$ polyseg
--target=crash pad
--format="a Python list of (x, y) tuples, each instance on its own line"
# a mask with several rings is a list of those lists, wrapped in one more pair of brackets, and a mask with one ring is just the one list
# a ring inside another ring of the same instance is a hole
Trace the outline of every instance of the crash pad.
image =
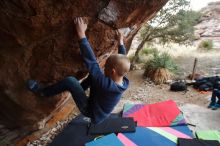
[(180, 138), (179, 140), (178, 138), (178, 146), (220, 146), (220, 143), (218, 141), (210, 140), (205, 140), (191, 139), (184, 139)]
[[(63, 130), (63, 131), (56, 136), (53, 141), (50, 145), (51, 146), (84, 146), (85, 144), (86, 143), (92, 141), (96, 138), (100, 136), (101, 135), (90, 135), (88, 134), (88, 130), (90, 123), (84, 120), (85, 116), (81, 115), (79, 115), (73, 119)], [(117, 118), (121, 115), (117, 114), (112, 114), (108, 117), (111, 119)]]
[(120, 141), (125, 145), (123, 146), (138, 146), (130, 140), (125, 136), (123, 134), (119, 133), (117, 136)]
[(123, 111), (123, 117), (133, 117), (136, 122), (137, 120), (137, 124), (138, 126), (149, 127), (166, 127), (173, 126), (184, 125), (187, 123), (186, 122), (183, 115), (179, 109), (174, 101), (170, 100), (166, 101), (165, 101), (153, 104), (129, 104), (125, 104)]
[(98, 135), (88, 135), (88, 127), (89, 123), (83, 120), (84, 116), (80, 115), (75, 119), (72, 120), (64, 129), (60, 134), (55, 137), (53, 141), (50, 145), (51, 146), (84, 146), (85, 144), (86, 143), (93, 140)]
[(91, 134), (102, 134), (117, 133), (124, 132), (122, 133), (129, 132), (135, 132), (136, 124), (134, 120), (132, 119), (134, 118), (126, 118), (118, 117), (116, 118), (109, 118), (103, 121), (102, 123), (98, 124), (92, 124), (89, 126), (89, 130), (88, 133)]
[(196, 135), (198, 139), (207, 140), (216, 140), (220, 142), (220, 131), (216, 130), (210, 130), (206, 131), (198, 131), (197, 130)]
[(117, 137), (114, 133), (107, 135), (100, 138), (91, 142), (85, 144), (85, 146), (124, 146), (123, 144)]
[(120, 133), (131, 141), (136, 145), (141, 146), (148, 146), (146, 145), (153, 146), (176, 146), (177, 144), (177, 139), (180, 138), (178, 137), (191, 139), (193, 137), (192, 133), (188, 127), (186, 126), (178, 126), (174, 127), (136, 127), (136, 132), (134, 133)]

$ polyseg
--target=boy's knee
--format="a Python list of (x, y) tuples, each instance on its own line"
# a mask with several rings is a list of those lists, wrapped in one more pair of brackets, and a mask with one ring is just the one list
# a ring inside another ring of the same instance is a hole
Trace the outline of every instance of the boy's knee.
[(67, 82), (78, 82), (78, 81), (75, 77), (71, 76), (69, 76), (64, 79), (66, 83)]

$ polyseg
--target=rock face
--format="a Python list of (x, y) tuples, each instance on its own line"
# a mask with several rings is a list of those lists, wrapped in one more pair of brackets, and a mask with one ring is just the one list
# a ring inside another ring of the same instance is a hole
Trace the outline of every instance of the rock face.
[(85, 17), (88, 23), (88, 27), (87, 36), (101, 65), (103, 65), (106, 58), (117, 50), (117, 43), (114, 29), (119, 28), (129, 28), (130, 32), (127, 36), (125, 42), (126, 46), (129, 46), (133, 37), (143, 23), (153, 17), (156, 13), (168, 0), (61, 0), (63, 1), (55, 0), (1, 0), (0, 3), (0, 90), (0, 124), (3, 124), (10, 128), (21, 128), (36, 129), (43, 126), (44, 122), (48, 120), (56, 109), (65, 106), (66, 97), (65, 93), (57, 96), (45, 99), (40, 99), (26, 90), (25, 81), (30, 78), (35, 79), (44, 83), (53, 83), (67, 76), (72, 75), (80, 79), (86, 75), (87, 71), (82, 61), (79, 51), (78, 42), (73, 25), (73, 18), (79, 16)]
[(205, 40), (213, 40), (214, 49), (215, 48), (216, 48), (220, 49), (220, 14), (220, 2), (214, 2), (209, 4), (207, 4), (209, 5), (201, 10), (201, 11), (203, 15), (202, 16), (201, 22), (197, 25), (195, 26), (196, 30), (195, 32), (198, 39)]

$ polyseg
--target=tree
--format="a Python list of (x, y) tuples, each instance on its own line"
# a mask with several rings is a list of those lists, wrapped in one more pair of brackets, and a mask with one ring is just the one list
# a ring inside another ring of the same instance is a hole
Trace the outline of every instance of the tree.
[(150, 42), (156, 38), (158, 38), (159, 39), (161, 43), (173, 42), (178, 43), (188, 43), (194, 40), (194, 25), (197, 24), (200, 19), (201, 16), (199, 12), (194, 12), (196, 11), (189, 10), (189, 1), (187, 0), (171, 0), (166, 4), (168, 5), (164, 6), (152, 20), (144, 24), (140, 30), (138, 34), (138, 38), (140, 43), (137, 48), (135, 55), (132, 60), (132, 66), (137, 62), (138, 56), (139, 53), (145, 44)]

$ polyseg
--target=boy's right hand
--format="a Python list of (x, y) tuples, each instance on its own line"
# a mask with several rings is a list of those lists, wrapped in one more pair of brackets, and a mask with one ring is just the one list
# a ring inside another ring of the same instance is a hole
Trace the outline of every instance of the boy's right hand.
[(85, 32), (87, 28), (87, 25), (82, 18), (83, 17), (78, 17), (74, 19), (74, 22), (75, 26), (79, 39), (81, 39), (86, 37)]

